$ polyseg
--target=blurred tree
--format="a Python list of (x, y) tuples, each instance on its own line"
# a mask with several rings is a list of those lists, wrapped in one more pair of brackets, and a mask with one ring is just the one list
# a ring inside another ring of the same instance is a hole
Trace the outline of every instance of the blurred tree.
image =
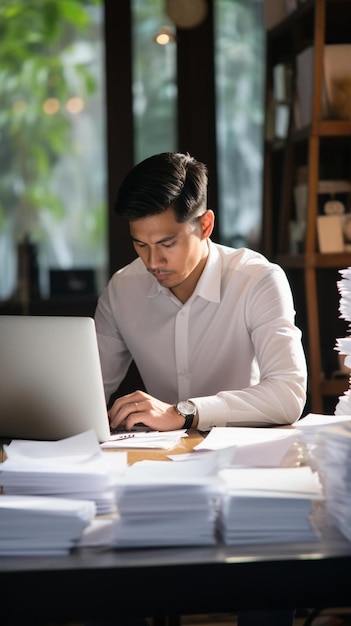
[(75, 62), (72, 50), (79, 30), (82, 40), (91, 22), (89, 7), (101, 4), (100, 0), (12, 0), (2, 0), (0, 7), (0, 230), (6, 227), (10, 221), (19, 240), (30, 233), (35, 239), (40, 237), (37, 215), (42, 209), (49, 210), (57, 218), (63, 217), (65, 210), (62, 200), (52, 189), (49, 174), (57, 160), (67, 148), (67, 140), (70, 130), (70, 121), (67, 112), (62, 106), (72, 95), (72, 87), (79, 85), (75, 92), (88, 95), (93, 93), (96, 87), (94, 78), (84, 60)]

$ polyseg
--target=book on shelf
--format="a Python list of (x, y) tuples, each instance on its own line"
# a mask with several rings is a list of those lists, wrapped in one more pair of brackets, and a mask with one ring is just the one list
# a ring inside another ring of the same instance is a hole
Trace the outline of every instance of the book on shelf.
[(292, 67), (290, 63), (277, 63), (273, 68), (273, 99), (277, 102), (289, 102), (292, 100), (293, 92), (293, 72)]

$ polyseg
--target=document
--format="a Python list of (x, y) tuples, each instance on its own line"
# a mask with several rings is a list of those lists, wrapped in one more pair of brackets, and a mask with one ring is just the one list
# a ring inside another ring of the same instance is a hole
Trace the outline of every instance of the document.
[(119, 519), (115, 527), (114, 546), (121, 547), (175, 546), (188, 545), (213, 545), (216, 541), (216, 526), (219, 489), (218, 471), (221, 466), (226, 465), (226, 454), (221, 451), (214, 451), (195, 455), (181, 463), (158, 461), (140, 461), (129, 467), (116, 488), (116, 499)]
[(96, 512), (94, 503), (87, 501), (39, 496), (14, 496), (2, 495), (0, 499), (0, 555), (26, 554), (64, 554), (79, 543), (84, 531), (92, 521)]
[(102, 449), (116, 449), (120, 448), (139, 449), (169, 449), (176, 447), (182, 437), (188, 437), (186, 430), (182, 429), (181, 430), (169, 431), (126, 432), (116, 434), (111, 436), (107, 442), (100, 444)]
[(317, 437), (322, 430), (331, 426), (351, 423), (351, 415), (327, 415), (310, 413), (293, 424), (293, 428), (299, 433), (302, 440), (309, 448), (314, 445)]
[[(295, 443), (296, 456), (298, 453), (297, 444), (299, 439), (298, 434), (293, 429), (275, 428), (241, 427), (214, 427), (208, 434), (205, 439), (198, 444), (194, 449), (195, 451), (210, 450), (219, 450), (231, 446), (235, 446), (235, 451), (230, 465), (249, 467), (272, 467), (281, 465), (289, 452), (293, 451)], [(294, 464), (290, 457), (289, 464)]]
[(0, 466), (0, 484), (5, 494), (20, 495), (41, 495), (91, 500), (95, 503), (98, 514), (104, 514), (115, 510), (114, 486), (119, 477), (127, 468), (127, 452), (120, 452), (104, 454), (101, 449), (94, 430), (68, 438), (57, 441), (33, 441), (13, 440), (5, 449), (7, 459)]
[(84, 433), (55, 441), (19, 440), (14, 440), (8, 445), (4, 445), (4, 450), (8, 459), (15, 460), (36, 462), (41, 465), (43, 459), (51, 461), (56, 464), (63, 464), (72, 463), (77, 464), (100, 454), (100, 448), (94, 429)]
[(170, 456), (169, 458), (173, 459), (173, 463), (165, 463), (162, 461), (156, 461), (146, 460), (135, 463), (129, 467), (122, 479), (124, 483), (133, 482), (154, 482), (158, 483), (169, 482), (181, 483), (209, 476), (214, 476), (223, 468), (230, 466), (236, 448), (231, 446), (223, 450), (206, 451), (196, 454), (192, 453)]
[(335, 424), (323, 429), (319, 434), (313, 452), (313, 456), (324, 490), (326, 501), (325, 509), (326, 515), (326, 522), (338, 528), (343, 535), (351, 542), (351, 507), (350, 503), (351, 471), (351, 422)]
[(293, 468), (228, 468), (221, 471), (220, 476), (223, 482), (223, 487), (220, 501), (218, 521), (219, 530), (225, 543), (230, 545), (235, 544), (274, 543), (300, 541), (313, 541), (319, 538), (318, 530), (313, 521), (313, 509), (314, 505), (323, 501), (323, 494), (321, 485), (317, 474), (308, 467), (295, 467)]
[(298, 468), (245, 468), (241, 469), (233, 468), (226, 468), (220, 471), (220, 477), (225, 483), (226, 488), (233, 492), (245, 493), (247, 496), (253, 494), (263, 497), (269, 496), (286, 497), (322, 498), (322, 490), (318, 475), (317, 473), (312, 471), (310, 467), (300, 467)]

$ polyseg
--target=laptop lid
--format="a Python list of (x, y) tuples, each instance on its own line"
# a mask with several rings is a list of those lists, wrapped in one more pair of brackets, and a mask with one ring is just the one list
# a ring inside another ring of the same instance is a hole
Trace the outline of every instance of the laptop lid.
[(47, 440), (55, 440), (71, 436), (95, 428), (99, 442), (109, 440), (110, 434), (94, 320), (89, 317), (34, 316), (0, 315), (0, 438)]

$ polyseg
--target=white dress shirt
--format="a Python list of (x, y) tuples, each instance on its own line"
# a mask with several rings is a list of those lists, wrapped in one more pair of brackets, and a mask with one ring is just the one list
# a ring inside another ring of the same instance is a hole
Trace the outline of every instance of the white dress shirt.
[(295, 313), (291, 290), (284, 270), (258, 253), (245, 248), (233, 249), (209, 241), (209, 255), (206, 266), (190, 299), (184, 305), (166, 288), (162, 287), (147, 270), (139, 258), (114, 274), (99, 299), (95, 317), (106, 399), (117, 389), (134, 358), (148, 394), (171, 404), (180, 400), (191, 399), (196, 404), (199, 415), (198, 430), (208, 430), (215, 426), (261, 426), (293, 423), (300, 417), (306, 401), (306, 363), (301, 341), (301, 332), (295, 325)]

